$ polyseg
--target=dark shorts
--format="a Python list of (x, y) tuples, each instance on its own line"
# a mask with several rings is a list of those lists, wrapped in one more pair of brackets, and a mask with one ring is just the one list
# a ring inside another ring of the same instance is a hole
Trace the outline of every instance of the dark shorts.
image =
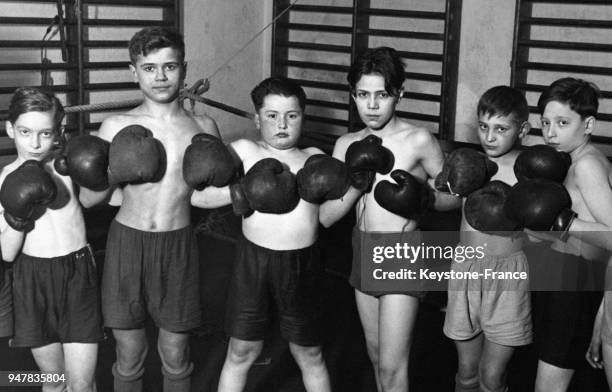
[[(531, 295), (532, 301), (532, 318), (534, 326), (534, 343), (540, 360), (558, 367), (568, 369), (576, 369), (586, 364), (585, 355), (590, 343), (594, 321), (602, 296), (602, 292), (584, 291), (533, 291)], [(536, 247), (526, 247), (525, 252), (530, 264), (541, 262), (552, 262), (563, 260), (563, 264), (576, 265), (587, 265), (589, 261), (578, 256), (568, 255), (548, 248)], [(551, 266), (550, 272), (555, 269)]]
[(267, 330), (272, 310), (275, 306), (279, 311), (281, 336), (290, 342), (304, 346), (314, 346), (321, 345), (322, 308), (323, 298), (324, 268), (317, 243), (304, 249), (278, 251), (258, 246), (243, 237), (239, 241), (236, 261), (230, 285), (226, 323), (227, 332), (231, 336), (242, 340), (253, 341), (264, 340)]
[(362, 288), (362, 276), (361, 274), (363, 257), (362, 254), (362, 243), (365, 232), (361, 231), (355, 226), (352, 233), (352, 266), (349, 281), (350, 285), (357, 290), (365, 294), (376, 297), (391, 294), (399, 294), (406, 295), (422, 299), (425, 297), (426, 292), (424, 291), (405, 290), (401, 291), (392, 290), (384, 291), (373, 291)]
[(8, 337), (13, 335), (13, 307), (12, 284), (13, 279), (12, 276), (12, 267), (1, 261), (0, 262), (0, 337)]
[(125, 226), (114, 220), (109, 229), (102, 283), (104, 325), (111, 328), (122, 329), (142, 328), (148, 314), (159, 328), (172, 332), (184, 332), (199, 326), (201, 322), (201, 316), (199, 284), (199, 263), (197, 243), (191, 226), (167, 232), (150, 232), (142, 231)]
[(103, 339), (103, 334), (100, 307), (100, 295), (95, 262), (90, 248), (87, 246), (79, 250), (64, 256), (49, 258), (41, 258), (20, 254), (16, 260), (13, 269), (14, 335), (12, 347), (36, 347), (54, 343), (96, 343)]

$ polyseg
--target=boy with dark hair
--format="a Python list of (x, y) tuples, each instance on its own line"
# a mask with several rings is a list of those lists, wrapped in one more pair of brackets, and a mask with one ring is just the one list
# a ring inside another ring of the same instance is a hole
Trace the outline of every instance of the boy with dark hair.
[[(161, 357), (164, 391), (189, 391), (193, 365), (189, 359), (189, 331), (200, 324), (199, 262), (196, 241), (190, 222), (190, 198), (193, 190), (185, 181), (182, 174), (184, 153), (194, 136), (205, 134), (217, 139), (219, 135), (215, 122), (209, 117), (191, 115), (180, 106), (179, 93), (185, 79), (184, 44), (182, 36), (174, 30), (163, 28), (145, 28), (134, 35), (130, 43), (131, 71), (144, 97), (142, 104), (126, 113), (109, 117), (102, 124), (98, 136), (111, 143), (108, 153), (108, 179), (111, 186), (99, 191), (89, 184), (82, 184), (81, 201), (86, 207), (107, 200), (114, 189), (122, 196), (120, 209), (109, 230), (102, 284), (104, 324), (112, 329), (116, 342), (117, 361), (113, 366), (115, 392), (142, 390), (142, 378), (148, 346), (143, 322), (150, 316), (159, 328), (157, 348)], [(89, 178), (107, 179), (107, 166), (102, 163), (85, 167), (91, 172)], [(97, 151), (92, 156), (103, 162), (104, 151)], [(91, 144), (84, 144), (83, 149), (91, 148)]]
[[(515, 236), (513, 231), (518, 229), (517, 224), (504, 213), (504, 203), (511, 186), (517, 182), (513, 168), (520, 151), (516, 148), (529, 129), (527, 100), (519, 90), (505, 86), (497, 86), (486, 91), (481, 97), (477, 106), (479, 140), (488, 158), (497, 165), (497, 172), (491, 177), (492, 181), (467, 196), (463, 206), (463, 214), (460, 229), (460, 244), (475, 247), (486, 245), (486, 254), (483, 259), (469, 258), (460, 263), (452, 262), (452, 271), (483, 272), (487, 269), (498, 272), (528, 272), (527, 260), (522, 250), (523, 238)], [(532, 338), (531, 311), (528, 279), (501, 282), (483, 278), (475, 281), (455, 279), (449, 281), (448, 302), (444, 326), (444, 334), (454, 340), (458, 354), (458, 369), (456, 378), (455, 391), (501, 391), (506, 389), (505, 379), (507, 366), (516, 347), (529, 344)]]
[(58, 391), (67, 389), (73, 391), (95, 391), (95, 371), (99, 341), (103, 339), (98, 282), (95, 261), (86, 239), (84, 218), (70, 178), (57, 175), (52, 166), (52, 152), (56, 139), (60, 133), (63, 108), (58, 99), (51, 94), (34, 88), (20, 88), (15, 91), (9, 107), (9, 119), (6, 123), (7, 134), (15, 141), (18, 159), (3, 168), (0, 174), (0, 200), (2, 212), (0, 240), (3, 260), (14, 261), (14, 335), (12, 347), (30, 347), (35, 361), (43, 373), (54, 373), (43, 386), (43, 391)]
[[(417, 230), (419, 217), (430, 204), (429, 188), (424, 182), (440, 173), (444, 159), (440, 146), (431, 133), (426, 129), (415, 126), (396, 116), (395, 109), (403, 94), (404, 66), (398, 53), (392, 48), (381, 47), (368, 50), (359, 56), (351, 66), (347, 77), (351, 90), (351, 96), (357, 107), (361, 119), (365, 124), (365, 128), (358, 132), (345, 134), (336, 141), (333, 156), (345, 162), (349, 171), (352, 185), (341, 199), (330, 201), (321, 206), (321, 223), (325, 226), (330, 226), (351, 210), (355, 204), (358, 218), (353, 234), (353, 263), (350, 280), (354, 288), (358, 310), (364, 330), (368, 353), (373, 365), (379, 391), (404, 391), (408, 389), (408, 363), (412, 332), (422, 292), (371, 292), (362, 287), (361, 264), (366, 262), (366, 256), (360, 256), (361, 243), (365, 235), (370, 232), (402, 233)], [(459, 207), (460, 198), (436, 192), (434, 206), (437, 210)], [(393, 179), (396, 185), (384, 180)]]
[(256, 142), (245, 139), (235, 141), (231, 145), (239, 157), (247, 174), (236, 184), (221, 188), (209, 187), (193, 194), (192, 203), (196, 206), (210, 208), (232, 203), (234, 211), (243, 215), (242, 232), (230, 288), (226, 324), (230, 340), (226, 357), (219, 383), (219, 392), (240, 391), (244, 389), (249, 369), (261, 351), (270, 319), (270, 308), (276, 308), (280, 315), (280, 332), (289, 343), (290, 350), (302, 372), (303, 381), (307, 391), (325, 392), (331, 390), (329, 377), (322, 353), (322, 302), (324, 286), (324, 267), (318, 244), (319, 205), (328, 199), (342, 196), (348, 186), (345, 166), (340, 162), (325, 155), (317, 148), (298, 149), (297, 144), (301, 133), (304, 114), (305, 93), (299, 85), (287, 78), (273, 77), (263, 81), (254, 88), (251, 95), (255, 109), (255, 125), (261, 132), (261, 140)]

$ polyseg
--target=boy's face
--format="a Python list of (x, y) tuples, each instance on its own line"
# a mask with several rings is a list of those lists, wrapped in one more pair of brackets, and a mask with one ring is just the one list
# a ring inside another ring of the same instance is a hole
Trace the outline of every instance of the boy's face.
[[(372, 74), (364, 74), (356, 84), (353, 99), (356, 105), (361, 119), (367, 127), (373, 130), (381, 130), (391, 120), (394, 115), (396, 106), (399, 101), (399, 96), (393, 96), (386, 91), (384, 78), (380, 74), (374, 73)], [(399, 91), (400, 98), (403, 91)]]
[(177, 98), (184, 81), (186, 67), (185, 63), (180, 62), (178, 51), (173, 48), (167, 47), (150, 52), (147, 56), (139, 55), (135, 64), (131, 64), (130, 67), (134, 77), (134, 81), (138, 83), (141, 90), (145, 96), (155, 102), (164, 103), (170, 102)]
[(556, 101), (551, 101), (546, 105), (541, 118), (542, 128), (542, 133), (546, 143), (559, 151), (571, 152), (581, 145), (588, 141), (588, 136), (592, 133), (594, 124), (594, 118), (590, 116), (584, 119), (576, 112), (571, 109), (569, 105)]
[(520, 124), (515, 121), (512, 114), (507, 116), (491, 115), (484, 113), (479, 115), (478, 126), (478, 134), (480, 142), (486, 154), (491, 158), (502, 156), (513, 148), (518, 139), (521, 139), (529, 130), (529, 123), (527, 122)]
[(33, 111), (21, 114), (12, 125), (8, 120), (6, 124), (7, 135), (14, 140), (17, 151), (18, 157), (24, 160), (35, 160), (40, 161), (47, 157), (53, 147), (56, 135), (54, 120), (54, 114), (52, 111), (44, 112)]
[(266, 144), (277, 149), (288, 149), (296, 146), (300, 136), (303, 118), (303, 112), (300, 106), (298, 98), (294, 96), (287, 97), (280, 95), (267, 95), (263, 101), (263, 105), (256, 114), (254, 120), (257, 128), (260, 130), (262, 138)]

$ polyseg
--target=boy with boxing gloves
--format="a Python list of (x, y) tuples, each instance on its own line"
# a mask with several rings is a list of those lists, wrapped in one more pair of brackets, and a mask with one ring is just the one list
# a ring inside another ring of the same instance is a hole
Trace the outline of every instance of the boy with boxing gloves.
[(21, 88), (16, 90), (11, 100), (6, 125), (7, 134), (15, 141), (17, 159), (3, 168), (0, 174), (0, 202), (2, 206), (0, 222), (0, 241), (3, 260), (14, 262), (13, 296), (14, 300), (14, 335), (12, 347), (30, 347), (36, 363), (49, 382), (43, 383), (43, 391), (94, 391), (98, 342), (103, 339), (99, 289), (95, 262), (91, 249), (87, 244), (84, 220), (71, 178), (58, 175), (53, 168), (53, 149), (60, 132), (64, 110), (58, 99), (51, 94), (34, 88)]
[[(466, 246), (485, 247), (484, 258), (469, 258), (462, 262), (452, 262), (451, 270), (459, 272), (477, 272), (482, 273), (486, 270), (501, 272), (528, 272), (527, 259), (522, 249), (523, 243), (522, 236), (517, 236), (519, 225), (505, 210), (506, 201), (511, 188), (517, 181), (513, 168), (519, 152), (517, 148), (521, 138), (531, 129), (528, 120), (529, 111), (527, 102), (521, 91), (505, 86), (496, 86), (486, 91), (480, 98), (477, 106), (478, 124), (478, 137), (486, 155), (480, 155), (495, 165), (479, 163), (478, 167), (494, 167), (489, 172), (491, 181), (476, 189), (464, 190), (462, 182), (452, 183), (450, 188), (459, 189), (465, 198), (460, 229), (460, 244)], [(505, 379), (507, 366), (516, 347), (529, 344), (532, 339), (531, 309), (528, 280), (502, 281), (481, 278), (477, 280), (465, 279), (449, 279), (447, 310), (443, 329), (446, 336), (454, 340), (458, 354), (458, 367), (455, 384), (455, 391), (502, 391), (506, 389)], [(465, 168), (466, 162), (449, 159), (445, 164), (445, 172), (454, 173)], [(471, 154), (481, 154), (472, 150)], [(472, 157), (469, 162), (477, 162)]]
[(408, 363), (412, 331), (423, 292), (407, 291), (372, 292), (362, 287), (361, 264), (368, 262), (366, 254), (362, 259), (360, 254), (362, 238), (369, 232), (394, 232), (415, 231), (418, 227), (418, 219), (427, 208), (447, 209), (459, 207), (460, 198), (446, 194), (432, 193), (426, 181), (441, 173), (444, 158), (438, 142), (428, 130), (413, 125), (396, 116), (395, 109), (403, 94), (404, 66), (398, 53), (393, 48), (381, 47), (367, 50), (354, 61), (348, 73), (351, 96), (366, 127), (358, 132), (345, 134), (338, 139), (332, 156), (345, 162), (349, 171), (351, 186), (342, 198), (321, 205), (321, 221), (324, 226), (330, 226), (351, 210), (355, 204), (358, 218), (353, 234), (353, 263), (350, 282), (355, 289), (356, 302), (365, 334), (368, 353), (373, 365), (379, 391), (406, 391), (408, 387)]
[(293, 81), (279, 76), (263, 80), (252, 90), (251, 95), (255, 110), (255, 125), (261, 133), (261, 140), (256, 142), (244, 139), (230, 143), (246, 173), (244, 177), (227, 187), (209, 187), (192, 195), (192, 204), (202, 207), (216, 207), (232, 203), (235, 213), (242, 215), (242, 236), (239, 242), (228, 302), (226, 327), (231, 337), (218, 388), (219, 392), (240, 391), (244, 389), (249, 369), (261, 351), (270, 321), (270, 308), (279, 309), (281, 334), (289, 343), (290, 350), (302, 372), (303, 381), (307, 391), (331, 391), (330, 380), (322, 353), (322, 298), (324, 287), (324, 267), (318, 244), (319, 205), (330, 199), (341, 197), (348, 186), (348, 176), (344, 164), (314, 148), (299, 149), (297, 145), (301, 133), (306, 99), (303, 89)]
[[(183, 178), (183, 156), (195, 135), (206, 134), (218, 139), (219, 135), (215, 122), (207, 116), (192, 116), (180, 106), (179, 93), (184, 82), (186, 70), (184, 41), (180, 34), (167, 28), (151, 27), (137, 32), (129, 42), (130, 69), (144, 96), (142, 104), (126, 113), (109, 117), (102, 124), (98, 136), (108, 143), (108, 167), (104, 162), (104, 145), (87, 142), (83, 146), (95, 146), (95, 151), (88, 155), (75, 146), (66, 149), (66, 169), (74, 178), (82, 177), (81, 201), (86, 207), (107, 200), (114, 189), (121, 193), (121, 206), (109, 230), (102, 284), (102, 307), (105, 326), (112, 328), (116, 343), (116, 360), (112, 368), (115, 392), (142, 390), (142, 378), (148, 345), (143, 324), (149, 316), (159, 329), (157, 346), (162, 362), (163, 385), (164, 391), (189, 391), (193, 366), (189, 359), (189, 331), (200, 324), (199, 262), (196, 241), (190, 222), (190, 198), (193, 190)], [(78, 165), (80, 155), (96, 163), (86, 167), (97, 173), (81, 176), (83, 168)]]

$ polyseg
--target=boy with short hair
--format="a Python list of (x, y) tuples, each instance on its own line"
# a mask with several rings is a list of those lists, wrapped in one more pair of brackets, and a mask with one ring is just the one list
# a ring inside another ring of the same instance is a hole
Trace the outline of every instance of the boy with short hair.
[[(179, 104), (179, 92), (183, 86), (186, 72), (185, 49), (182, 35), (171, 29), (160, 27), (147, 27), (136, 33), (129, 42), (130, 69), (144, 96), (142, 104), (126, 113), (109, 117), (102, 124), (98, 136), (111, 143), (109, 153), (109, 181), (121, 185), (121, 207), (109, 230), (102, 287), (104, 324), (112, 329), (116, 342), (117, 361), (113, 366), (115, 392), (142, 390), (142, 378), (148, 347), (144, 324), (147, 317), (151, 317), (159, 329), (157, 348), (161, 357), (164, 391), (189, 391), (193, 365), (189, 359), (189, 331), (201, 324), (197, 242), (190, 223), (190, 199), (192, 190), (182, 177), (183, 155), (194, 136), (202, 133), (220, 137), (215, 122), (207, 116), (192, 116)], [(107, 200), (115, 186), (99, 191), (83, 188), (80, 197), (84, 205), (88, 206)], [(99, 164), (90, 177), (101, 178), (107, 175), (107, 167)], [(144, 171), (149, 172), (145, 179), (139, 175)], [(129, 161), (136, 156), (143, 156), (135, 162)]]
[[(521, 91), (505, 86), (496, 86), (486, 91), (481, 97), (477, 106), (479, 140), (488, 158), (497, 165), (497, 171), (488, 184), (472, 193), (465, 199), (460, 229), (460, 243), (467, 246), (486, 246), (486, 255), (483, 259), (471, 258), (459, 263), (453, 261), (451, 269), (455, 271), (475, 271), (484, 272), (486, 268), (495, 271), (528, 272), (527, 260), (522, 250), (522, 237), (515, 236), (516, 224), (504, 212), (504, 203), (511, 186), (518, 182), (513, 169), (519, 151), (517, 147), (530, 128), (528, 120), (529, 111), (527, 102)], [(531, 309), (528, 280), (500, 282), (484, 279), (475, 281), (454, 279), (449, 281), (448, 302), (444, 326), (444, 334), (454, 340), (458, 354), (458, 369), (456, 378), (455, 391), (502, 391), (506, 387), (505, 380), (507, 366), (516, 347), (529, 344), (532, 339)]]
[(66, 389), (74, 391), (95, 391), (95, 371), (99, 341), (103, 339), (98, 281), (94, 257), (86, 239), (83, 215), (71, 180), (56, 173), (52, 166), (54, 144), (59, 136), (64, 110), (58, 99), (51, 94), (34, 88), (21, 88), (16, 90), (11, 100), (6, 128), (8, 136), (15, 141), (17, 159), (3, 168), (0, 174), (0, 198), (2, 212), (0, 240), (3, 260), (14, 261), (14, 335), (12, 347), (30, 347), (35, 361), (43, 373), (57, 373), (52, 382), (43, 384), (43, 391), (58, 391)]
[[(405, 76), (404, 65), (398, 53), (392, 48), (380, 47), (365, 51), (352, 64), (347, 77), (351, 90), (351, 97), (355, 103), (361, 119), (366, 127), (360, 131), (343, 135), (336, 142), (332, 156), (345, 162), (351, 174), (351, 186), (342, 199), (326, 202), (321, 208), (321, 221), (324, 226), (329, 226), (340, 219), (357, 204), (357, 225), (353, 232), (353, 263), (350, 282), (354, 288), (358, 310), (364, 330), (368, 353), (373, 365), (379, 391), (404, 391), (408, 389), (408, 363), (412, 332), (422, 292), (373, 292), (362, 288), (361, 265), (367, 258), (360, 255), (360, 245), (367, 232), (391, 232), (398, 233), (417, 230), (419, 217), (430, 204), (428, 187), (423, 182), (436, 176), (441, 171), (444, 159), (440, 146), (434, 137), (427, 129), (415, 126), (397, 116), (395, 110), (402, 96)], [(433, 204), (435, 209), (449, 209), (459, 207), (460, 198), (436, 192)], [(393, 178), (397, 185), (384, 180)], [(379, 184), (386, 184), (377, 191)]]
[[(592, 267), (594, 263), (606, 261), (606, 240), (601, 241), (612, 228), (612, 174), (609, 163), (603, 153), (590, 143), (590, 137), (594, 130), (599, 92), (596, 86), (583, 80), (569, 77), (557, 80), (544, 90), (538, 101), (538, 108), (542, 118), (542, 133), (546, 143), (556, 149), (570, 154), (572, 162), (563, 184), (571, 198), (571, 207), (578, 215), (567, 228), (569, 236), (566, 243), (555, 241), (543, 256), (533, 262), (564, 259), (583, 271)], [(567, 389), (574, 371), (582, 361), (587, 350), (600, 294), (595, 292), (533, 292), (535, 342), (539, 352), (539, 360), (535, 391), (563, 391)]]

